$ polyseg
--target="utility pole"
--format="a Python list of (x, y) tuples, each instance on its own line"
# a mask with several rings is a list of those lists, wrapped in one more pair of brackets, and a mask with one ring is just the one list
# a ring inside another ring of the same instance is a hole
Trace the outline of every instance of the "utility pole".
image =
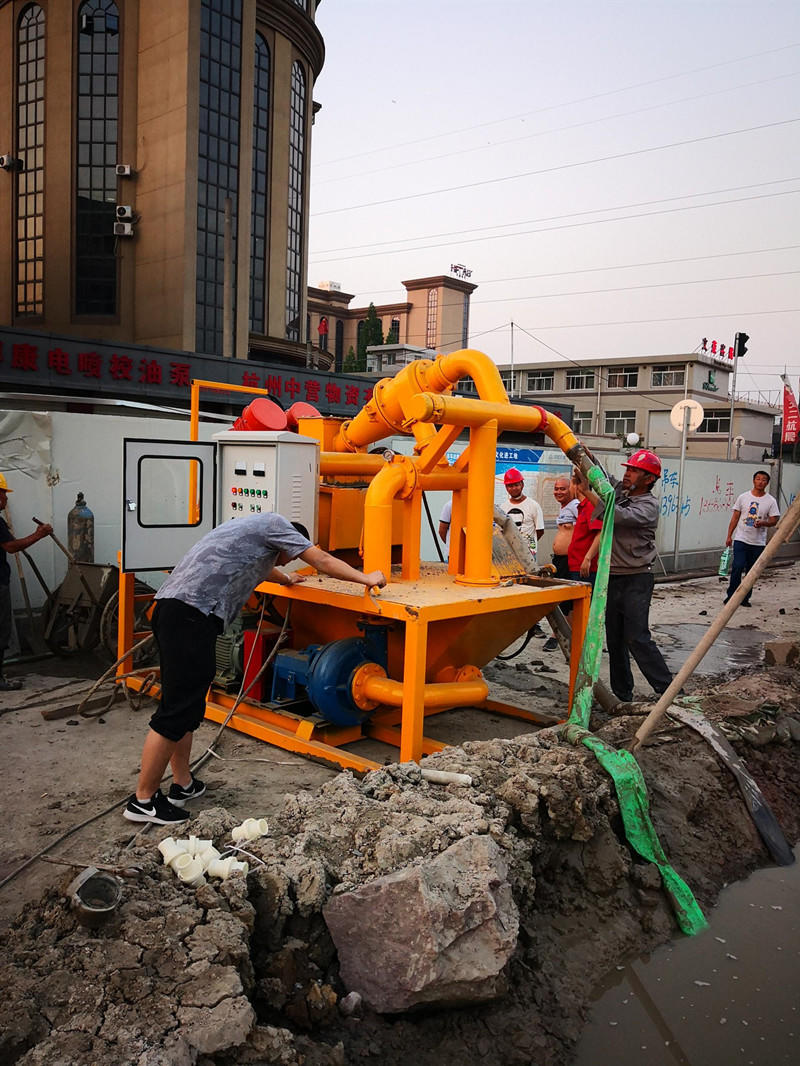
[(514, 324), (512, 319), (510, 323), (511, 330), (510, 351), (510, 356), (511, 378), (510, 383), (511, 387), (510, 390), (511, 398), (514, 399), (515, 389), (514, 356)]

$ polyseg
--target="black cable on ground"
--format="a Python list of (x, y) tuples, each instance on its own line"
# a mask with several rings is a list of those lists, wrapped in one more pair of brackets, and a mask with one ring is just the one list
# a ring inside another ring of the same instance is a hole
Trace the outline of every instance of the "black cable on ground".
[[(204, 753), (190, 765), (191, 770), (199, 769), (211, 756), (219, 757), (213, 749), (239, 705), (273, 659), (284, 639), (290, 622), (291, 606), (290, 600), (283, 622), (283, 626), (270, 653), (253, 679), (245, 690), (244, 679), (258, 641), (254, 640), (250, 655), (244, 669), (242, 683), (235, 701), (213, 740)], [(124, 804), (128, 800), (116, 801), (108, 807), (67, 830), (36, 853), (0, 881), (0, 890), (22, 873), (37, 860), (84, 827), (104, 817)], [(95, 684), (83, 702), (106, 680), (116, 667), (134, 651), (153, 637), (149, 636), (120, 658)], [(263, 600), (256, 635), (260, 632), (263, 621), (267, 599)], [(115, 678), (115, 682), (140, 673), (144, 671), (133, 671)], [(169, 780), (171, 774), (166, 774), (161, 783)], [(94, 715), (82, 715), (89, 718)]]

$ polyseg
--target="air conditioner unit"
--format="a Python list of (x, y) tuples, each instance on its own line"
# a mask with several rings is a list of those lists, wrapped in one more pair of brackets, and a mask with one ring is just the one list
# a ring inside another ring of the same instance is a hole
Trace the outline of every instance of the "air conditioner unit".
[(134, 217), (134, 208), (130, 205), (116, 205), (116, 218), (120, 221), (133, 221)]
[(128, 222), (115, 222), (113, 228), (115, 237), (134, 237), (134, 227), (132, 223)]
[(118, 177), (130, 177), (134, 175), (133, 168), (128, 164), (116, 164), (115, 168), (115, 172)]

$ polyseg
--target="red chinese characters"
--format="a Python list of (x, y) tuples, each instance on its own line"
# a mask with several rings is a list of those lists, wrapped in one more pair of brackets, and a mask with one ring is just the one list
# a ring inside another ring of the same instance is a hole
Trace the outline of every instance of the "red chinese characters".
[(360, 401), (360, 386), (345, 386), (345, 403), (348, 405), (359, 405)]
[(170, 384), (181, 386), (190, 386), (190, 364), (186, 363), (182, 363), (170, 362), (169, 381)]
[(115, 380), (132, 380), (131, 376), (133, 367), (133, 361), (128, 357), (124, 356), (120, 356), (115, 353), (111, 358), (109, 370), (111, 377)]
[(315, 379), (307, 379), (304, 384), (306, 401), (312, 403), (319, 401), (320, 391), (320, 382)]
[(11, 367), (17, 369), (28, 371), (37, 371), (38, 352), (36, 348), (28, 344), (14, 344), (12, 347)]
[(69, 354), (59, 347), (48, 351), (47, 360), (48, 358), (48, 367), (59, 374), (66, 375), (71, 375), (72, 371)]
[(77, 368), (79, 373), (86, 377), (101, 379), (102, 369), (102, 356), (96, 352), (92, 351), (90, 352), (79, 352), (77, 356)]

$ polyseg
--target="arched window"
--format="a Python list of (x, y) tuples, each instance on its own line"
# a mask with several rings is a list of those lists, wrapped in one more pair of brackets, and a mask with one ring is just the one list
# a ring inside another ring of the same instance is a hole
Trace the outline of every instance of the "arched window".
[(306, 124), (306, 78), (301, 64), (296, 61), (292, 65), (290, 99), (289, 157), (288, 190), (289, 195), (288, 214), (287, 268), (286, 287), (286, 339), (293, 341), (300, 341), (300, 322), (301, 288), (303, 272), (304, 172)]
[(340, 320), (336, 320), (335, 327), (335, 368), (336, 372), (341, 372), (344, 354), (343, 337), (344, 339), (344, 323)]
[(400, 324), (400, 318), (391, 318), (390, 329), (385, 343), (390, 344), (399, 344)]
[(426, 334), (426, 347), (431, 348), (436, 346), (437, 328), (438, 292), (435, 288), (428, 289), (427, 311)]
[[(236, 287), (239, 131), (241, 64), (241, 0), (202, 0), (201, 9), (199, 107), (196, 304), (196, 350), (204, 353), (223, 354), (226, 205), (230, 212), (230, 286), (228, 294), (232, 324), (236, 319)], [(235, 349), (235, 338), (231, 334), (231, 341)]]
[(17, 220), (15, 298), (16, 312), (20, 315), (42, 315), (44, 310), (44, 115), (45, 17), (41, 6), (34, 4), (25, 9), (19, 19), (17, 45), (17, 101), (16, 156), (24, 166), (17, 178), (15, 216)]
[(75, 312), (79, 315), (115, 315), (117, 311), (117, 265), (114, 230), (117, 185), (116, 170), (118, 143), (119, 14), (115, 0), (87, 0), (78, 7), (77, 155), (75, 261)]
[(267, 184), (270, 116), (270, 53), (266, 42), (260, 33), (256, 33), (255, 42), (253, 130), (252, 187), (250, 270), (250, 331), (264, 334), (266, 318), (265, 293), (268, 212)]

